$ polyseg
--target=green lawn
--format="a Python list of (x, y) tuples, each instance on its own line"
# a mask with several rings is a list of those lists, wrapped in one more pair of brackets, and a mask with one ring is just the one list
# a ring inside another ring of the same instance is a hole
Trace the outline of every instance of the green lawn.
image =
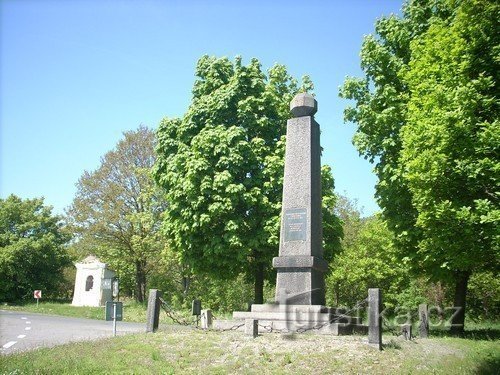
[[(466, 338), (450, 338), (446, 332), (438, 330), (431, 331), (433, 338), (405, 341), (388, 333), (384, 337), (384, 350), (380, 352), (365, 343), (367, 337), (357, 336), (334, 337), (306, 334), (287, 336), (276, 334), (265, 334), (253, 339), (240, 332), (226, 332), (204, 331), (172, 325), (172, 321), (162, 311), (161, 316), (161, 331), (155, 334), (139, 334), (107, 339), (96, 342), (75, 343), (48, 349), (40, 349), (26, 353), (0, 357), (0, 374), (36, 374), (167, 373), (308, 373), (425, 374), (500, 374), (500, 324), (467, 324)], [(104, 319), (104, 307), (76, 307), (68, 304), (44, 302), (37, 307), (35, 303), (18, 306), (0, 306), (5, 309), (96, 319)], [(124, 321), (146, 322), (146, 306), (127, 300), (124, 304)]]
[[(388, 334), (384, 335), (384, 350), (380, 352), (365, 343), (367, 337), (357, 336), (337, 337), (306, 334), (287, 336), (276, 334), (265, 334), (253, 339), (240, 332), (221, 332), (196, 330), (164, 323), (172, 323), (163, 311), (161, 315), (161, 331), (155, 334), (139, 334), (107, 339), (96, 342), (75, 343), (48, 349), (41, 349), (27, 353), (0, 357), (0, 374), (51, 374), (154, 373), (310, 373), (429, 374), (500, 374), (500, 324), (468, 324), (465, 338), (448, 338), (446, 332), (437, 330), (431, 331), (433, 338), (406, 341)], [(37, 307), (35, 303), (19, 306), (0, 306), (4, 309), (98, 319), (104, 319), (104, 308), (76, 307), (68, 304), (44, 302)], [(146, 322), (146, 306), (132, 302), (124, 302), (124, 321)]]
[(26, 353), (0, 357), (0, 374), (119, 374), (123, 373), (146, 374), (238, 373), (261, 374), (289, 373), (294, 374), (325, 373), (406, 374), (496, 374), (500, 368), (500, 342), (496, 340), (481, 339), (437, 338), (407, 341), (391, 336), (384, 336), (385, 347), (382, 352), (366, 344), (366, 338), (361, 336), (336, 337), (307, 334), (288, 336), (277, 334), (265, 334), (253, 339), (240, 332), (208, 332), (169, 325), (156, 334), (138, 334), (106, 339), (96, 342), (74, 343), (48, 349), (41, 349)]

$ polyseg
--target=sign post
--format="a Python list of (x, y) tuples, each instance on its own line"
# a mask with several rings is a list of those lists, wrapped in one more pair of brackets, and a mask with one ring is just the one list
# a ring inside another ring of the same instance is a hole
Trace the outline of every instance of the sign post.
[(39, 299), (40, 299), (42, 295), (42, 291), (40, 290), (35, 290), (33, 294), (33, 295), (37, 302), (37, 309), (39, 304)]
[(116, 312), (117, 310), (116, 305), (117, 304), (113, 303), (113, 335), (115, 338), (116, 334)]
[(105, 311), (105, 315), (106, 321), (108, 321), (112, 320), (113, 322), (113, 336), (116, 336), (116, 322), (118, 321), (122, 321), (123, 319), (123, 303), (121, 302), (107, 301), (106, 304)]

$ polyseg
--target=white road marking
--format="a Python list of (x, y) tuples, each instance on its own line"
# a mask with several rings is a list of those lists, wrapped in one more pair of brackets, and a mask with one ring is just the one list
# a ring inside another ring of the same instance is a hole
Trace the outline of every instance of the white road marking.
[(25, 327), (25, 330), (31, 330), (31, 327)]
[(4, 350), (5, 349), (8, 349), (9, 348), (17, 343), (17, 341), (11, 341), (3, 345)]
[(21, 319), (26, 320), (28, 318), (26, 317), (21, 317)]
[(31, 324), (31, 321), (26, 321), (26, 324)]
[(26, 335), (18, 335), (17, 338), (21, 339), (26, 337)]

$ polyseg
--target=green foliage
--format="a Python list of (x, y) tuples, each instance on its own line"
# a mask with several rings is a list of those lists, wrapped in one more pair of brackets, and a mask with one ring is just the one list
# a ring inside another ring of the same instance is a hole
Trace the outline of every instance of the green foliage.
[[(430, 281), (428, 278), (408, 273), (408, 266), (399, 259), (397, 249), (393, 246), (392, 235), (380, 214), (363, 219), (356, 203), (339, 194), (335, 210), (343, 225), (342, 253), (336, 255), (330, 265), (331, 272), (326, 279), (328, 305), (352, 307), (359, 301), (365, 298), (369, 287), (378, 287), (383, 290), (385, 307), (391, 312), (397, 307), (416, 313), (419, 304), (424, 303), (441, 308), (453, 305), (453, 284)], [(470, 279), (467, 303), (469, 307), (468, 317), (472, 320), (495, 320), (500, 312), (500, 282), (493, 271), (475, 273)]]
[(334, 181), (330, 166), (324, 164), (321, 169), (322, 205), (323, 235), (323, 256), (326, 261), (330, 262), (341, 249), (341, 240), (343, 236), (343, 230), (341, 218), (339, 216), (336, 211), (338, 197), (334, 192)]
[(418, 273), (424, 272), (438, 280), (456, 280), (455, 304), (463, 306), (468, 277), (472, 273), (488, 269), (498, 269), (500, 256), (499, 243), (499, 159), (498, 83), (499, 65), (498, 2), (482, 0), (416, 0), (407, 2), (403, 9), (403, 17), (392, 16), (379, 19), (376, 24), (376, 34), (365, 38), (361, 53), (361, 66), (365, 73), (365, 78), (348, 78), (341, 89), (340, 96), (354, 101), (354, 106), (345, 109), (345, 119), (358, 124), (354, 143), (362, 155), (374, 163), (378, 180), (376, 194), (389, 228), (394, 233), (400, 256), (410, 268)]
[[(405, 267), (397, 260), (396, 251), (391, 240), (391, 233), (379, 214), (363, 220), (359, 218), (359, 212), (354, 211), (349, 214), (349, 219), (345, 221), (345, 232), (350, 233), (349, 241), (343, 243), (343, 251), (333, 261), (330, 266), (332, 270), (326, 281), (328, 290), (327, 299), (329, 305), (353, 307), (360, 301), (366, 298), (368, 288), (381, 288), (384, 293), (384, 304), (388, 307), (393, 307), (398, 304), (399, 294), (409, 285)], [(354, 221), (357, 228), (348, 227)]]
[(85, 171), (77, 185), (77, 193), (72, 205), (68, 211), (68, 220), (73, 230), (78, 236), (78, 241), (74, 245), (74, 251), (82, 256), (90, 253), (100, 256), (101, 260), (108, 263), (116, 270), (121, 281), (121, 291), (133, 292), (139, 302), (143, 302), (147, 286), (147, 279), (156, 265), (165, 246), (165, 242), (159, 233), (162, 212), (166, 205), (163, 194), (156, 186), (149, 172), (155, 160), (154, 149), (156, 140), (154, 132), (142, 126), (137, 130), (124, 133), (124, 138), (118, 142), (116, 149), (109, 152), (102, 158), (100, 167), (96, 171), (90, 172)]
[(500, 155), (500, 130), (498, 94), (494, 87), (499, 67), (493, 60), (498, 57), (499, 39), (493, 25), (498, 23), (499, 6), (486, 2), (469, 1), (458, 7), (455, 18), (447, 20), (439, 19), (432, 23), (427, 32), (411, 42), (412, 56), (405, 79), (411, 94), (408, 104), (407, 124), (403, 128), (401, 134), (403, 145), (400, 163), (405, 166), (402, 177), (407, 181), (413, 204), (418, 213), (415, 225), (422, 234), (417, 253), (407, 256), (432, 271), (434, 275), (460, 270), (471, 273), (478, 269), (498, 268), (500, 257), (499, 229)]
[(70, 264), (70, 259), (63, 245), (68, 242), (69, 237), (61, 231), (60, 217), (52, 215), (50, 207), (44, 206), (43, 199), (23, 199), (11, 194), (7, 199), (0, 199), (0, 275), (0, 301), (14, 301), (32, 297), (34, 289), (42, 289), (44, 297), (56, 296), (63, 278), (63, 269)]
[(500, 280), (495, 272), (490, 271), (486, 272), (480, 272), (473, 275), (469, 282), (469, 289), (467, 302), (469, 307), (469, 312), (468, 316), (473, 320), (497, 320), (500, 315)]
[(218, 313), (232, 313), (233, 311), (246, 310), (249, 303), (253, 301), (253, 285), (247, 282), (243, 274), (230, 281), (217, 279), (212, 277), (199, 275), (194, 275), (191, 279), (188, 293), (182, 300), (181, 307), (191, 309), (191, 303), (193, 299), (201, 299), (203, 308), (209, 308)]
[[(157, 132), (158, 140), (155, 179), (165, 190), (169, 204), (165, 213), (164, 228), (173, 250), (179, 253), (182, 262), (197, 273), (230, 279), (244, 272), (248, 280), (254, 279), (256, 293), (261, 291), (264, 276), (271, 276), (271, 259), (277, 255), (279, 237), (279, 219), (281, 208), (286, 121), (289, 117), (289, 103), (297, 92), (313, 89), (310, 80), (306, 78), (301, 88), (281, 64), (270, 68), (267, 77), (262, 71), (258, 60), (253, 58), (248, 66), (243, 66), (239, 57), (233, 63), (227, 59), (204, 56), (198, 61), (192, 103), (182, 119), (163, 119)], [(333, 179), (329, 170), (324, 169), (326, 184), (322, 194), (330, 196), (325, 202), (327, 209), (333, 206)], [(329, 239), (327, 249), (332, 254), (337, 234), (331, 232), (339, 227), (330, 221), (325, 228), (325, 239)], [(325, 212), (326, 219), (333, 220), (332, 215)]]

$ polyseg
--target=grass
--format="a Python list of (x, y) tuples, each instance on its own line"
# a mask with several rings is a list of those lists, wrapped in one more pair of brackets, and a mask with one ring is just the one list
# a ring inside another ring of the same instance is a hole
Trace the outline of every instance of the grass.
[[(432, 338), (405, 341), (388, 333), (384, 334), (384, 350), (380, 352), (365, 343), (366, 337), (359, 336), (337, 337), (330, 336), (265, 334), (253, 339), (240, 332), (224, 332), (204, 331), (167, 324), (172, 322), (165, 313), (161, 313), (161, 331), (155, 334), (137, 334), (90, 342), (74, 343), (52, 348), (46, 348), (19, 354), (0, 357), (0, 374), (63, 374), (176, 373), (250, 373), (314, 373), (319, 372), (336, 373), (405, 374), (500, 374), (500, 323), (475, 324), (471, 322), (466, 325), (468, 329), (462, 338), (450, 337), (446, 331), (435, 329), (431, 331)], [(38, 307), (32, 303), (19, 306), (0, 306), (4, 309), (97, 319), (104, 319), (104, 307), (76, 307), (66, 303), (42, 302)], [(144, 322), (146, 318), (146, 306), (132, 301), (124, 301), (124, 321)]]
[(264, 334), (254, 339), (239, 332), (220, 332), (196, 330), (169, 325), (162, 327), (161, 331), (154, 334), (138, 334), (106, 339), (95, 342), (76, 343), (1, 357), (0, 374), (119, 374), (123, 373), (146, 374), (186, 374), (199, 373), (222, 374), (231, 373), (265, 374), (328, 373), (410, 374), (496, 374), (500, 368), (500, 344), (498, 340), (469, 339), (445, 337), (407, 341), (390, 336), (384, 336), (384, 350), (380, 351), (366, 344), (366, 338), (361, 336), (350, 336), (336, 337), (306, 334), (294, 335)]

